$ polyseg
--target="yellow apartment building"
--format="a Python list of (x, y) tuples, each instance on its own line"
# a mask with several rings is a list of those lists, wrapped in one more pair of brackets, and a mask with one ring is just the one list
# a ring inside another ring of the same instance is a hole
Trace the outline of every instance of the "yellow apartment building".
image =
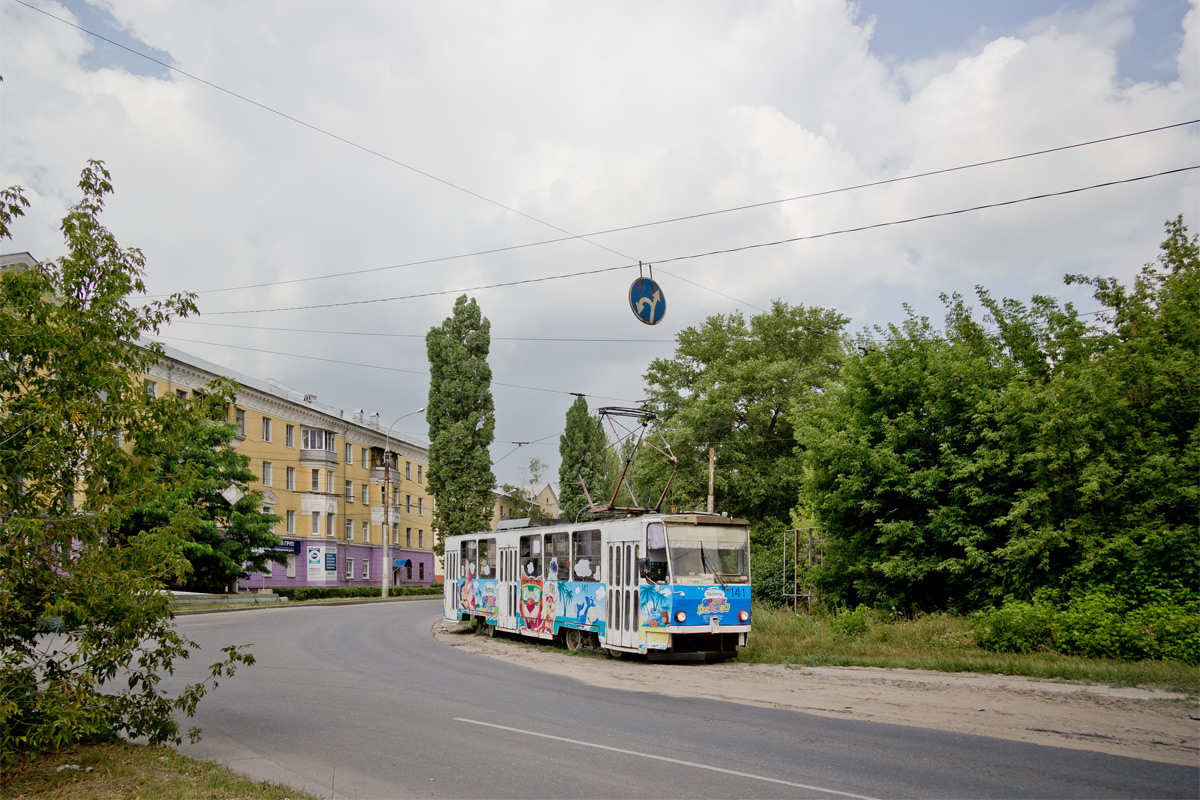
[(238, 591), (307, 586), (380, 586), (385, 579), (384, 537), (388, 537), (388, 585), (428, 585), (435, 581), (433, 550), (433, 504), (425, 478), (428, 467), (428, 444), (383, 426), (378, 414), (349, 413), (274, 382), (244, 375), (164, 345), (165, 357), (143, 377), (146, 391), (158, 396), (189, 397), (219, 375), (237, 381), (238, 389), (229, 415), (238, 428), (236, 449), (250, 459), (250, 468), (260, 480), (249, 487), (263, 491), (263, 509), (279, 516), (280, 551), (288, 555), (286, 564), (274, 564), (268, 572), (254, 573), (238, 582)]

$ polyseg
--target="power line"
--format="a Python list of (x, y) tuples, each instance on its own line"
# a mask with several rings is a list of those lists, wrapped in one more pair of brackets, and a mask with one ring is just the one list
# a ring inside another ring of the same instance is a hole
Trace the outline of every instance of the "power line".
[[(392, 157), (233, 91), (160, 60), (29, 4), (23, 0), (13, 0), (19, 4), (87, 34), (237, 99), (323, 135), (481, 200), (564, 234), (558, 241), (580, 240), (623, 258), (631, 260), (631, 256), (589, 239), (584, 235), (578, 235), (558, 226)], [(762, 311), (759, 307), (698, 283), (689, 281), (699, 288), (719, 295), (738, 303)], [(269, 283), (237, 288), (259, 288), (263, 286), (274, 285)], [(499, 252), (513, 248), (498, 248), (491, 252)], [(425, 263), (431, 263), (449, 259), (433, 259)]]
[[(228, 344), (188, 339), (162, 335), (155, 335), (158, 339), (225, 348), (237, 349), (252, 352), (333, 363), (348, 366), (416, 375), (428, 378), (429, 372), (347, 361), (343, 359), (335, 359)], [(491, 385), (539, 392), (574, 396), (572, 392), (493, 381)], [(636, 403), (629, 399), (588, 394), (587, 396), (619, 402)]]
[(384, 266), (289, 279), (198, 291), (197, 294), (210, 294), (275, 286), (360, 275), (488, 255), (564, 242), (577, 238), (587, 239), (604, 235), (753, 209), (902, 182), (1033, 157), (1105, 143), (1200, 123), (1197, 119), (1088, 141), (908, 175), (784, 198), (596, 231), (575, 236), (569, 236)]
[(13, 0), (19, 4), (80, 31), (225, 94), (313, 131), (432, 180), (562, 233), (569, 239), (579, 239), (623, 258), (631, 257), (599, 243), (590, 241), (560, 227), (397, 159), (224, 87), (106, 37), (34, 6), (24, 0)]
[[(425, 339), (425, 334), (371, 332), (326, 330), (307, 328), (295, 328), (241, 325), (225, 323), (210, 323), (187, 320), (173, 320), (171, 324), (179, 324), (229, 328), (260, 331), (270, 331), (296, 333), (306, 333), (326, 335), (337, 335)], [(492, 335), (490, 341), (541, 342), (599, 343), (673, 343), (675, 339), (629, 338), (582, 338), (560, 337), (506, 337)]]
[[(852, 233), (860, 232), (1012, 205), (1152, 179), (1199, 169), (1199, 164), (1136, 177), (1105, 182), (1082, 187), (913, 217), (748, 245), (655, 260), (655, 265), (729, 254)], [(425, 298), (453, 294), (458, 294), (594, 275), (636, 268), (636, 263), (512, 281), (389, 297), (277, 308), (206, 312), (207, 315), (222, 315), (281, 312), (352, 306)]]

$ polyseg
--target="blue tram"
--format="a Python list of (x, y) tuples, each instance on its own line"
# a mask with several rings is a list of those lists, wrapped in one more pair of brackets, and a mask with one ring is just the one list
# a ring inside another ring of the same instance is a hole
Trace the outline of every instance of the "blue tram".
[(509, 529), (446, 538), (444, 617), (452, 620), (476, 622), (489, 635), (498, 630), (535, 638), (561, 641), (568, 649), (601, 648), (614, 657), (637, 653), (664, 658), (673, 656), (729, 658), (746, 645), (751, 625), (751, 588), (749, 562), (749, 530), (747, 521), (704, 513), (660, 514), (532, 528)]

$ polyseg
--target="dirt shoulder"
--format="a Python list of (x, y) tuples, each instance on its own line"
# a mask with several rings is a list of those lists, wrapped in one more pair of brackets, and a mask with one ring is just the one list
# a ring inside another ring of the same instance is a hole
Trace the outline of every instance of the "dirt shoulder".
[(823, 668), (738, 664), (672, 664), (575, 657), (562, 653), (541, 651), (502, 636), (492, 639), (470, 633), (465, 628), (443, 620), (434, 625), (435, 636), (448, 645), (531, 668), (563, 674), (595, 686), (638, 689), (670, 695), (702, 697), (829, 716), (945, 730), (1193, 766), (1200, 765), (1200, 706), (1179, 694), (1141, 689), (1054, 682), (1019, 677), (879, 668)]

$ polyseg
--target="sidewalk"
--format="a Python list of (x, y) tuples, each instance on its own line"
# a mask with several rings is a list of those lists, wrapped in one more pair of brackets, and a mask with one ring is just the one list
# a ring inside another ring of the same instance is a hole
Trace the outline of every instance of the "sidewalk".
[(171, 592), (176, 597), (172, 604), (173, 613), (177, 616), (270, 608), (293, 608), (317, 605), (327, 605), (331, 606), (400, 601), (431, 600), (443, 600), (441, 594), (376, 597), (336, 598), (296, 601), (292, 601), (277, 595), (222, 595), (187, 592)]

